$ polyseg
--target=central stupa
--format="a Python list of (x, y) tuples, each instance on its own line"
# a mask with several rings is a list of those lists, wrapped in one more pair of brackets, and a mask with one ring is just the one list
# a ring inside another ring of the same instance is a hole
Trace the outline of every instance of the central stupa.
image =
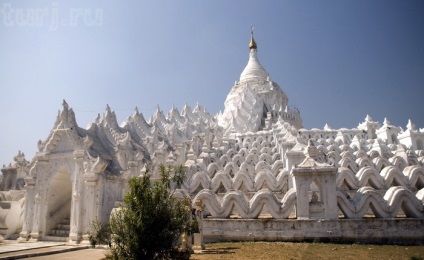
[(254, 38), (252, 29), (249, 47), (249, 59), (247, 64), (240, 76), (239, 81), (236, 81), (226, 99), (224, 112), (218, 115), (218, 119), (219, 125), (223, 127), (226, 135), (235, 134), (240, 134), (270, 129), (272, 124), (279, 120), (286, 122), (299, 129), (303, 127), (303, 123), (299, 111), (288, 107), (288, 98), (276, 82), (272, 81), (268, 73), (259, 62), (257, 55), (257, 45)]

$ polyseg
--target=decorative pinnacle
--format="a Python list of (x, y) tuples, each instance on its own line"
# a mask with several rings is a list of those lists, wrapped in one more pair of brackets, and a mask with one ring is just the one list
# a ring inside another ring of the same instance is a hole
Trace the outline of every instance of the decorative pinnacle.
[(253, 34), (254, 28), (252, 24), (251, 26), (251, 39), (249, 45), (249, 49), (257, 49), (257, 45), (254, 39)]

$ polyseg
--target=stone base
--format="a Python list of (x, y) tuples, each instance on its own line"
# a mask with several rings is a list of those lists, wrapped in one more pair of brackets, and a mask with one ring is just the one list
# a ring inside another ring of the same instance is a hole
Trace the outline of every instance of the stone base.
[(405, 244), (424, 245), (424, 219), (414, 219), (410, 218), (394, 219), (339, 219), (335, 220), (313, 219), (306, 220), (288, 219), (279, 220), (275, 219), (203, 219), (203, 227), (204, 241), (209, 242), (232, 241), (258, 241), (319, 242), (352, 243), (398, 244)]
[(30, 236), (28, 242), (36, 242), (40, 241), (41, 235), (41, 233), (30, 233)]
[(204, 250), (205, 248), (203, 241), (203, 239), (200, 233), (195, 233), (193, 234), (194, 238), (194, 242), (192, 248), (192, 249), (197, 251), (198, 250)]

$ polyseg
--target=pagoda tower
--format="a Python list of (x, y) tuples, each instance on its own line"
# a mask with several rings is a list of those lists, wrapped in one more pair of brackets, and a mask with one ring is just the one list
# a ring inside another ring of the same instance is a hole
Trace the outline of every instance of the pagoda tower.
[(254, 37), (252, 27), (251, 38), (249, 44), (249, 59), (247, 64), (240, 76), (239, 81), (236, 81), (226, 99), (224, 112), (218, 115), (218, 124), (223, 127), (226, 135), (237, 134), (241, 134), (249, 132), (255, 132), (269, 129), (271, 124), (279, 120), (286, 121), (292, 125), (299, 129), (303, 127), (303, 123), (299, 111), (288, 107), (288, 97), (281, 89), (278, 84), (270, 79), (270, 75), (259, 62), (257, 53), (258, 47)]

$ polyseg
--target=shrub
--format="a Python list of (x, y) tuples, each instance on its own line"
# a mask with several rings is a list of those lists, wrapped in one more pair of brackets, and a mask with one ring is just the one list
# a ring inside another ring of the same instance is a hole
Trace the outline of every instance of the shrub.
[(182, 232), (187, 231), (191, 225), (190, 207), (185, 200), (180, 200), (172, 196), (173, 192), (169, 188), (174, 181), (179, 187), (184, 180), (185, 173), (182, 166), (178, 167), (166, 167), (161, 165), (160, 169), (161, 173), (161, 177), (159, 181), (152, 183), (148, 174), (140, 177), (132, 178), (129, 182), (129, 191), (124, 198), (124, 206), (115, 211), (112, 215), (110, 224), (112, 235), (111, 239), (112, 243), (110, 258), (117, 259), (163, 259), (188, 258), (191, 252), (180, 252), (178, 249), (178, 242)]
[(94, 247), (97, 245), (110, 245), (110, 233), (109, 224), (104, 224), (99, 220), (94, 220), (91, 224), (89, 232), (88, 232), (90, 244)]

